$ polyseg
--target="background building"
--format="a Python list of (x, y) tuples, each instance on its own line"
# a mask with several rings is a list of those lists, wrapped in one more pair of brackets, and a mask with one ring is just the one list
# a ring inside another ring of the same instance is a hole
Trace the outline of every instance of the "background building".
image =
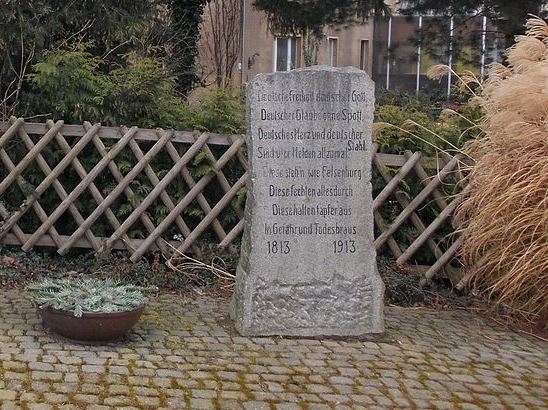
[[(234, 37), (238, 39), (238, 52), (237, 61), (233, 66), (231, 80), (232, 86), (238, 86), (252, 79), (256, 74), (277, 71), (284, 71), (304, 66), (302, 40), (299, 35), (294, 37), (272, 32), (269, 27), (266, 15), (253, 7), (253, 0), (232, 0), (234, 4), (238, 1), (238, 6), (243, 5), (243, 10), (237, 11), (240, 21), (240, 28), (224, 27), (225, 31), (230, 31)], [(354, 66), (364, 70), (371, 76), (373, 64), (373, 44), (374, 26), (373, 21), (362, 24), (346, 25), (342, 27), (325, 27), (325, 36), (319, 41), (317, 60), (318, 64), (337, 66)], [(216, 34), (220, 31), (216, 22), (216, 11), (210, 7), (206, 7), (201, 33), (199, 63), (201, 73), (206, 83), (210, 84), (214, 82), (215, 70), (214, 66), (219, 66), (220, 55), (230, 53), (225, 46), (218, 44), (217, 51), (213, 51)], [(229, 17), (228, 26), (232, 25)], [(217, 43), (228, 43), (226, 40)], [(226, 24), (226, 16), (222, 23)]]
[(376, 21), (375, 26), (373, 62), (373, 77), (377, 84), (386, 89), (413, 92), (438, 90), (446, 94), (450, 93), (450, 87), (454, 82), (455, 78), (447, 78), (442, 84), (428, 80), (426, 73), (430, 66), (437, 64), (447, 64), (457, 73), (467, 69), (479, 78), (484, 76), (488, 65), (502, 59), (502, 53), (505, 49), (503, 37), (497, 32), (489, 20), (482, 16), (473, 17), (461, 16), (452, 18), (431, 16), (406, 16), (395, 14), (388, 19)]
[[(286, 71), (290, 69), (303, 66), (302, 46), (300, 37), (293, 37), (281, 36), (270, 31), (265, 14), (257, 10), (252, 6), (253, 0), (245, 0), (245, 11), (243, 59), (242, 77), (244, 82), (249, 81), (256, 73), (279, 71)], [(318, 64), (337, 66), (353, 66), (358, 67), (371, 74), (373, 50), (371, 46), (373, 40), (374, 26), (371, 22), (358, 25), (351, 25), (344, 27), (326, 27), (325, 36), (320, 42), (318, 48)]]
[[(330, 25), (324, 29), (324, 36), (318, 44), (318, 64), (334, 66), (353, 66), (364, 70), (375, 80), (378, 88), (409, 92), (434, 91), (449, 95), (454, 79), (449, 77), (441, 83), (430, 81), (426, 76), (427, 69), (434, 64), (447, 64), (457, 71), (470, 70), (479, 77), (484, 75), (489, 63), (500, 60), (504, 44), (486, 17), (467, 17), (405, 16), (400, 14), (397, 6), (392, 2), (392, 17), (384, 19), (370, 19), (364, 22), (335, 27)], [(256, 74), (289, 70), (304, 66), (302, 40), (299, 36), (292, 37), (272, 32), (269, 27), (266, 14), (253, 7), (253, 0), (226, 0), (232, 5), (217, 15), (211, 5), (206, 10), (202, 27), (199, 63), (206, 84), (229, 85), (237, 87), (250, 81)], [(226, 38), (215, 40), (216, 48), (212, 44), (212, 38), (223, 31)], [(228, 81), (220, 80), (226, 70), (227, 74)], [(225, 53), (226, 64), (221, 62)]]

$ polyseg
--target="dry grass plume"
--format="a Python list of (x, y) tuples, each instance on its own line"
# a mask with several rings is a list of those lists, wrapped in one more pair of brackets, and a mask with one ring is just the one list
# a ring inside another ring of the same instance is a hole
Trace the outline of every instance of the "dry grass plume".
[(464, 151), (476, 161), (469, 174), (470, 191), (457, 211), (456, 221), (460, 224), (466, 239), (460, 253), (470, 273), (468, 285), (520, 317), (545, 325), (548, 321), (548, 60), (548, 26), (541, 18), (531, 18), (527, 23), (527, 35), (517, 37), (517, 43), (507, 50), (508, 65), (493, 64), (474, 101), (485, 109), (485, 117), (481, 126), (486, 135), (468, 144)]

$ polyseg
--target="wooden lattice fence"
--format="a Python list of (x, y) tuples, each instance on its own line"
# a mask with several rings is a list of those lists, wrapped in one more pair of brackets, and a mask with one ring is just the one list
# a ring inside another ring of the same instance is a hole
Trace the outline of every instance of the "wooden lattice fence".
[[(128, 250), (132, 261), (137, 261), (148, 251), (159, 249), (166, 255), (172, 254), (172, 248), (200, 255), (200, 244), (204, 242), (235, 250), (243, 229), (243, 211), (248, 168), (242, 135), (223, 135), (208, 133), (116, 127), (104, 127), (99, 124), (66, 125), (62, 122), (30, 123), (13, 117), (9, 122), (0, 123), (0, 243), (20, 246), (25, 252), (36, 246), (55, 247), (61, 255), (73, 248), (91, 248), (98, 253), (118, 249)], [(376, 225), (376, 246), (379, 252), (391, 254), (399, 263), (419, 270), (429, 279), (442, 270), (447, 271), (461, 240), (453, 231), (450, 221), (459, 199), (457, 194), (460, 184), (459, 157), (423, 158), (420, 152), (397, 155), (378, 153), (378, 146), (374, 144), (374, 213)]]

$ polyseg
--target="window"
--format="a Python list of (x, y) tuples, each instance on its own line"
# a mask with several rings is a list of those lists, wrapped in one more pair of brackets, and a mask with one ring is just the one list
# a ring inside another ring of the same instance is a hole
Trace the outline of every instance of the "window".
[(293, 69), (298, 66), (298, 53), (299, 39), (294, 37), (276, 37), (274, 47), (274, 71), (288, 71)]
[(360, 45), (360, 57), (359, 68), (362, 70), (367, 71), (368, 69), (369, 55), (369, 40), (361, 40)]
[(328, 38), (328, 65), (334, 67), (338, 65), (338, 39), (336, 38)]

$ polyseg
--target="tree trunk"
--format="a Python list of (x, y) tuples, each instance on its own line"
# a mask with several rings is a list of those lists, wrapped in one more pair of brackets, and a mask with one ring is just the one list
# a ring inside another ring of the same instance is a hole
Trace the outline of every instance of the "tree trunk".
[(304, 66), (307, 67), (317, 64), (318, 50), (319, 39), (309, 30), (303, 29), (301, 33), (303, 53)]

